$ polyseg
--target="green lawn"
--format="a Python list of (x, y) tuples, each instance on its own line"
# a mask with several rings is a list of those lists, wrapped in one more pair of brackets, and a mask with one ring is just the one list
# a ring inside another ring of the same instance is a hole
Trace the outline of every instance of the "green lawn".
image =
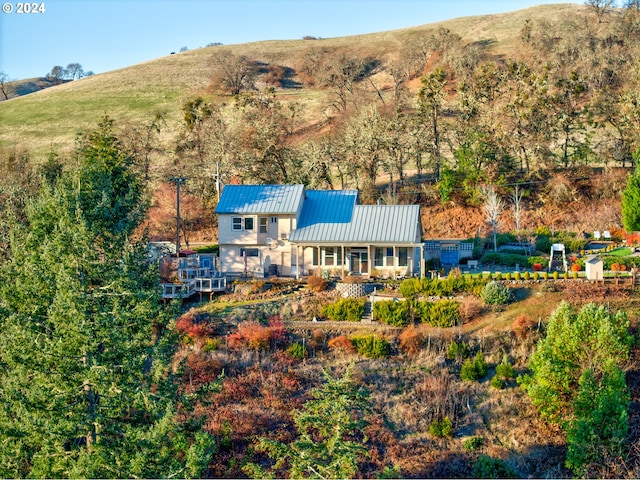
[(633, 253), (631, 248), (627, 247), (619, 247), (606, 253), (608, 254), (606, 255), (618, 257), (623, 257), (631, 255)]

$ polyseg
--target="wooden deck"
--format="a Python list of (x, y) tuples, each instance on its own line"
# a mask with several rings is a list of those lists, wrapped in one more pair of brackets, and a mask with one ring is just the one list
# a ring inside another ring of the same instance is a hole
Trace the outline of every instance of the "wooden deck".
[(178, 260), (177, 281), (172, 283), (160, 283), (162, 299), (186, 299), (197, 293), (202, 297), (202, 293), (207, 293), (222, 292), (226, 290), (227, 284), (227, 280), (226, 276), (215, 269), (215, 263), (214, 258), (210, 255), (195, 255), (184, 258)]

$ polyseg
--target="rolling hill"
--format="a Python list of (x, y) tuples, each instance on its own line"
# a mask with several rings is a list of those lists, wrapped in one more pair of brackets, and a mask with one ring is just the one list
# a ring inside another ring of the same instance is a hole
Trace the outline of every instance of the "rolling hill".
[[(503, 14), (461, 18), (398, 30), (345, 37), (316, 40), (270, 41), (196, 49), (152, 60), (125, 68), (96, 75), (42, 90), (0, 103), (0, 149), (28, 149), (35, 160), (42, 159), (51, 149), (63, 154), (73, 148), (73, 139), (77, 132), (95, 125), (103, 115), (107, 114), (118, 121), (140, 121), (150, 118), (157, 111), (167, 112), (168, 127), (164, 132), (166, 139), (174, 136), (180, 117), (180, 108), (184, 101), (206, 91), (213, 72), (213, 57), (224, 51), (247, 56), (268, 64), (277, 64), (296, 69), (301, 55), (313, 46), (327, 49), (343, 49), (381, 59), (389, 59), (397, 55), (400, 47), (412, 39), (445, 28), (461, 36), (465, 44), (482, 44), (497, 56), (515, 53), (521, 29), (527, 20), (534, 23), (552, 19), (556, 20), (569, 19), (585, 12), (585, 7), (573, 4), (542, 5), (541, 6)], [(305, 106), (305, 121), (311, 125), (322, 121), (326, 91), (319, 87), (305, 86), (293, 89), (278, 89), (277, 94), (284, 99), (294, 99)], [(389, 77), (383, 66), (376, 75), (376, 82), (388, 89)]]

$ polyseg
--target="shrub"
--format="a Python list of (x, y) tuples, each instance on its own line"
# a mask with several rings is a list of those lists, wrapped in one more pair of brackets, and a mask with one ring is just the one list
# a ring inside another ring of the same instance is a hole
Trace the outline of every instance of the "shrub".
[(530, 272), (526, 271), (523, 275), (523, 279), (526, 281), (530, 280)]
[(461, 319), (458, 301), (442, 300), (435, 302), (417, 302), (413, 305), (422, 322), (424, 322), (436, 327), (447, 328), (455, 326), (459, 324)]
[(403, 352), (410, 355), (414, 355), (418, 353), (424, 344), (425, 338), (424, 334), (418, 330), (415, 326), (411, 325), (402, 331), (398, 338), (399, 338), (399, 342), (400, 348)]
[(313, 275), (308, 278), (308, 285), (312, 292), (320, 292), (326, 290), (327, 286), (327, 281), (323, 278), (317, 275)]
[(505, 280), (507, 281), (511, 281), (512, 277), (511, 276), (511, 272), (507, 272), (505, 275)]
[(543, 252), (545, 253), (550, 252), (551, 247), (552, 243), (551, 239), (548, 236), (544, 235), (540, 235), (536, 238), (535, 243), (535, 247), (538, 252)]
[(475, 478), (489, 479), (502, 478), (518, 478), (518, 475), (500, 459), (494, 459), (485, 454), (481, 454), (474, 465), (472, 477)]
[(449, 276), (443, 279), (412, 278), (402, 281), (399, 288), (399, 292), (406, 298), (413, 298), (419, 295), (434, 296), (449, 296), (458, 293), (463, 293), (467, 292), (477, 294), (488, 281), (480, 277), (476, 277), (469, 275), (462, 275), (453, 271)]
[(390, 353), (390, 345), (384, 337), (374, 334), (370, 334), (368, 335), (358, 335), (351, 337), (351, 341), (357, 353), (369, 358), (386, 358)]
[(524, 314), (520, 314), (513, 322), (511, 328), (517, 338), (522, 339), (527, 338), (534, 329), (536, 325), (535, 321)]
[(373, 310), (374, 318), (384, 323), (395, 326), (407, 326), (410, 322), (410, 318), (408, 308), (408, 301), (391, 301), (378, 301), (374, 303)]
[(533, 280), (537, 282), (538, 281), (540, 277), (539, 272), (535, 271), (533, 275)]
[(475, 381), (487, 375), (488, 371), (488, 368), (482, 352), (478, 352), (475, 356), (473, 360), (467, 359), (464, 363), (461, 370), (461, 379), (465, 381)]
[(559, 279), (559, 275), (558, 271), (554, 271), (553, 274), (553, 278), (554, 280), (558, 280)]
[(484, 446), (485, 442), (484, 437), (475, 436), (474, 437), (470, 437), (464, 440), (463, 445), (464, 450), (468, 452), (474, 452), (478, 450)]
[(543, 270), (543, 265), (539, 263), (534, 263), (532, 266), (532, 270), (533, 268), (534, 272), (538, 272)]
[(496, 374), (495, 376), (501, 379), (506, 380), (513, 379), (515, 376), (515, 370), (511, 364), (505, 356), (500, 364), (496, 365)]
[(288, 347), (286, 351), (291, 357), (299, 359), (304, 359), (308, 354), (305, 346), (298, 342), (295, 342)]
[(459, 313), (461, 318), (463, 322), (467, 322), (471, 321), (475, 318), (480, 314), (482, 310), (482, 306), (480, 301), (476, 298), (471, 296), (466, 296), (459, 305)]
[(512, 295), (510, 289), (501, 283), (492, 281), (487, 284), (484, 288), (482, 293), (482, 297), (485, 303), (489, 305), (504, 305), (509, 303), (512, 299)]
[(353, 322), (360, 321), (364, 313), (364, 305), (365, 301), (362, 299), (344, 298), (346, 299), (341, 299), (334, 303), (325, 306), (322, 310), (322, 314), (332, 320), (337, 321), (349, 321)]
[(496, 376), (495, 376), (491, 379), (490, 383), (491, 387), (498, 389), (502, 389), (504, 386), (504, 381), (500, 378)]
[(329, 348), (335, 351), (339, 351), (345, 353), (355, 353), (355, 349), (353, 344), (351, 340), (344, 335), (340, 335), (329, 340), (328, 344), (327, 344)]
[(211, 326), (204, 322), (199, 321), (193, 313), (187, 312), (176, 320), (176, 327), (181, 334), (185, 335), (191, 339), (200, 338), (212, 334), (214, 330)]
[(458, 360), (467, 357), (469, 354), (470, 350), (468, 346), (464, 341), (459, 343), (454, 340), (452, 340), (450, 344), (447, 352), (446, 357), (451, 360)]
[(515, 272), (515, 273), (514, 277), (516, 281), (520, 281), (521, 279), (521, 275), (519, 271)]
[(448, 438), (452, 436), (453, 432), (452, 424), (451, 419), (447, 416), (446, 416), (440, 420), (433, 420), (429, 426), (429, 433), (433, 436), (437, 438)]

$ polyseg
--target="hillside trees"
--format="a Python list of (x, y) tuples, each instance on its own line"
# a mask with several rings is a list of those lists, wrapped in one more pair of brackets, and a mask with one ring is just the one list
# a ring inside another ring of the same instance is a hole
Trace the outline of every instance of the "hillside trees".
[(77, 149), (78, 167), (42, 189), (26, 206), (24, 223), (12, 227), (11, 257), (0, 272), (0, 477), (163, 477), (184, 474), (198, 477), (212, 452), (213, 440), (206, 435), (193, 435), (176, 421), (176, 394), (168, 369), (172, 341), (167, 333), (152, 340), (152, 328), (160, 332), (167, 327), (170, 312), (159, 307), (156, 274), (145, 262), (144, 248), (130, 237), (144, 213), (143, 191), (139, 178), (132, 173), (132, 160), (114, 135), (112, 122), (106, 118), (96, 131), (80, 136)]
[(627, 232), (632, 232), (640, 230), (640, 169), (636, 166), (635, 171), (629, 176), (625, 190), (623, 191), (621, 208), (622, 212), (622, 222), (624, 227)]
[(446, 96), (445, 87), (447, 80), (447, 75), (445, 71), (441, 69), (437, 69), (431, 73), (426, 75), (421, 78), (421, 87), (418, 92), (419, 110), (419, 114), (421, 121), (424, 126), (426, 135), (429, 140), (429, 146), (428, 150), (431, 157), (435, 178), (439, 180), (442, 161), (441, 143), (442, 129), (441, 119), (443, 108), (443, 102)]
[(367, 439), (364, 430), (367, 424), (365, 417), (370, 411), (367, 393), (351, 381), (352, 364), (342, 377), (335, 379), (325, 372), (325, 383), (311, 391), (312, 398), (307, 401), (300, 410), (294, 411), (292, 415), (298, 435), (297, 439), (288, 444), (265, 437), (259, 439), (255, 447), (257, 451), (266, 453), (275, 463), (269, 472), (256, 464), (248, 464), (244, 471), (254, 478), (268, 478), (270, 474), (287, 471), (290, 478), (351, 478), (357, 474), (359, 461), (367, 457), (368, 453), (365, 446)]
[(300, 105), (293, 103), (286, 105), (275, 97), (272, 88), (265, 91), (255, 95), (243, 95), (239, 97), (236, 106), (240, 119), (235, 128), (235, 137), (239, 143), (238, 156), (234, 163), (234, 170), (250, 181), (260, 183), (308, 183), (308, 177), (301, 167), (301, 162), (296, 150), (290, 143), (299, 121)]
[(539, 342), (529, 364), (532, 373), (520, 379), (521, 384), (544, 419), (560, 425), (567, 433), (568, 448), (567, 465), (581, 476), (595, 472), (591, 469), (599, 463), (612, 466), (623, 453), (628, 427), (628, 415), (629, 397), (622, 368), (628, 359), (633, 337), (628, 333), (629, 322), (624, 312), (612, 313), (604, 306), (589, 304), (582, 307), (578, 312), (565, 302), (558, 307), (549, 320), (546, 337)]

